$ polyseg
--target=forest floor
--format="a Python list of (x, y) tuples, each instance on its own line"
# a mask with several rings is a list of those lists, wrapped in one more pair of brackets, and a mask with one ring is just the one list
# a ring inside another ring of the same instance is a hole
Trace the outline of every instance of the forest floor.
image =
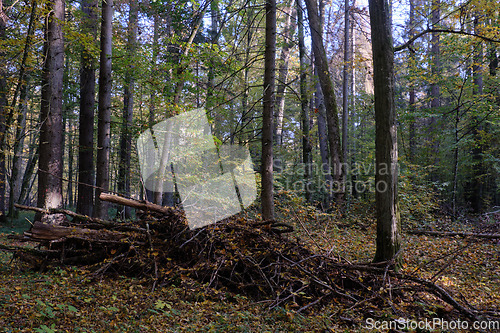
[[(269, 309), (266, 302), (257, 302), (244, 296), (211, 289), (193, 280), (160, 286), (152, 293), (150, 280), (118, 276), (104, 276), (93, 280), (86, 268), (72, 267), (59, 267), (46, 272), (34, 272), (25, 264), (12, 259), (12, 254), (1, 251), (0, 256), (0, 327), (5, 332), (195, 332), (371, 332), (370, 320), (389, 321), (399, 319), (404, 313), (407, 320), (418, 322), (438, 318), (450, 311), (445, 304), (426, 305), (426, 317), (410, 315), (413, 304), (402, 302), (384, 308), (365, 306), (362, 314), (351, 307), (334, 302), (308, 313), (297, 314), (294, 308), (287, 306)], [(498, 240), (465, 239), (458, 237), (432, 237), (403, 234), (403, 273), (412, 274), (429, 279), (450, 292), (456, 299), (474, 309), (500, 311), (500, 252)], [(298, 237), (312, 249), (353, 262), (370, 262), (375, 251), (375, 224), (370, 207), (354, 207), (348, 217), (340, 218), (340, 214), (320, 215), (300, 205), (279, 206), (280, 218), (294, 226), (295, 232), (287, 237)], [(6, 236), (28, 229), (27, 222), (1, 227), (0, 244), (20, 245)]]

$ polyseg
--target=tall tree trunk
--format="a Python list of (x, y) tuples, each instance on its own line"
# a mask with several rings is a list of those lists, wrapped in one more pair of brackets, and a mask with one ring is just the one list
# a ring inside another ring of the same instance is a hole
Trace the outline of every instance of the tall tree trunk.
[[(25, 83), (25, 76), (27, 69), (27, 62), (34, 28), (34, 24), (36, 21), (36, 16), (37, 2), (34, 0), (32, 3), (32, 7), (24, 49), (18, 76), (19, 77), (8, 114), (5, 109), (3, 115), (4, 118), (3, 125), (5, 129), (8, 129), (12, 124), (14, 117), (14, 112), (16, 109), (18, 97)], [(0, 32), (4, 36), (0, 38), (1, 39), (5, 38), (5, 30), (7, 17), (4, 12), (0, 9), (0, 27)], [(0, 154), (3, 154), (2, 148), (4, 147), (5, 139), (8, 131), (0, 131)], [(7, 91), (5, 91), (4, 97), (4, 105), (7, 106), (7, 99), (6, 95)], [(5, 75), (1, 77), (5, 80)]]
[[(437, 32), (431, 32), (431, 72), (432, 76), (431, 91), (431, 107), (435, 108), (440, 106), (440, 88), (437, 78), (440, 73), (440, 34)], [(432, 0), (431, 7), (431, 24), (433, 29), (438, 29), (439, 24), (440, 20), (440, 10), (441, 4), (440, 0)]]
[(324, 98), (326, 113), (330, 154), (330, 160), (334, 185), (328, 190), (336, 193), (336, 200), (342, 201), (345, 188), (343, 180), (344, 171), (342, 165), (342, 159), (340, 143), (340, 136), (338, 114), (334, 88), (330, 76), (330, 72), (328, 67), (328, 63), (321, 33), (321, 25), (316, 0), (305, 0), (307, 9), (312, 40), (312, 46), (314, 53), (315, 64), (317, 67), (317, 72)]
[[(431, 90), (431, 97), (430, 104), (433, 114), (441, 105), (439, 78), (441, 74), (440, 45), (440, 34), (434, 31), (431, 35), (431, 73), (432, 77)], [(439, 129), (437, 125), (437, 120), (435, 116), (431, 116), (429, 120), (428, 130), (429, 132), (429, 144), (432, 158), (431, 162), (435, 168), (439, 163), (439, 142), (436, 134)], [(432, 0), (431, 7), (431, 24), (433, 29), (438, 29), (440, 21), (441, 0)], [(431, 169), (431, 178), (433, 181), (437, 180), (437, 174), (435, 169)]]
[[(219, 29), (218, 25), (219, 19), (220, 14), (218, 0), (211, 1), (211, 22), (210, 41), (213, 46), (218, 45), (219, 33)], [(210, 64), (209, 70), (207, 78), (208, 80), (207, 84), (206, 105), (207, 110), (211, 111), (215, 104), (213, 98), (214, 98), (215, 76), (214, 69), (215, 69), (213, 64)]]
[(17, 124), (16, 128), (14, 148), (10, 181), (9, 210), (9, 218), (15, 218), (18, 216), (18, 212), (14, 207), (14, 203), (19, 203), (22, 181), (22, 158), (24, 143), (26, 125), (27, 105), (27, 87), (28, 83), (27, 81), (21, 90), (20, 99), (20, 111), (17, 118)]
[(31, 189), (31, 184), (35, 182), (36, 174), (34, 178), (33, 176), (35, 173), (35, 168), (38, 162), (39, 152), (39, 145), (34, 146), (33, 144), (30, 144), (29, 154), (28, 155), (28, 159), (22, 180), (21, 190), (19, 197), (19, 202), (22, 204), (31, 204), (27, 202), (29, 198), (29, 194)]
[[(151, 73), (153, 80), (150, 89), (149, 113), (148, 122), (149, 129), (153, 130), (152, 129), (155, 124), (156, 108), (156, 97), (157, 93), (156, 84), (156, 73), (158, 53), (159, 30), (160, 18), (156, 8), (153, 15), (154, 16), (153, 35), (153, 46), (151, 64)], [(151, 202), (154, 202), (155, 198), (155, 193), (150, 190), (145, 188), (145, 186), (141, 186), (141, 194), (145, 189), (146, 199)], [(162, 194), (157, 194), (160, 196)]]
[(265, 39), (264, 80), (263, 85), (264, 89), (263, 100), (262, 141), (262, 190), (261, 194), (262, 212), (262, 220), (274, 220), (273, 175), (273, 121), (275, 101), (275, 65), (276, 43), (276, 0), (266, 0), (265, 11), (266, 9), (266, 18)]
[[(63, 107), (62, 103), (64, 62), (64, 43), (61, 22), (64, 22), (64, 0), (52, 0), (46, 4), (48, 11), (45, 24), (46, 29), (45, 34), (44, 54), (45, 58), (42, 77), (41, 122), (39, 149), (38, 190), (38, 207), (47, 209), (54, 208), (62, 208), (63, 204), (62, 186), (63, 160), (63, 149), (62, 145), (63, 133)], [(40, 217), (50, 223), (60, 223), (61, 215), (55, 214)]]
[(99, 80), (98, 124), (97, 143), (96, 187), (95, 196), (95, 205), (93, 215), (102, 219), (106, 219), (108, 215), (108, 203), (99, 199), (100, 194), (109, 190), (110, 141), (111, 94), (112, 82), (111, 73), (112, 57), (112, 30), (113, 8), (113, 0), (103, 0), (102, 5), (101, 40)]
[[(342, 149), (343, 163), (347, 166), (349, 162), (348, 157), (348, 126), (349, 104), (349, 69), (352, 65), (351, 61), (350, 46), (350, 11), (349, 0), (345, 0), (344, 5), (344, 47), (343, 80), (342, 84), (343, 98), (342, 121)], [(343, 177), (347, 177), (347, 167), (346, 173)]]
[[(138, 7), (137, 0), (129, 0), (129, 14), (128, 41), (127, 50), (129, 59), (125, 77), (124, 92), (124, 101), (122, 130), (120, 140), (120, 158), (118, 180), (118, 192), (128, 197), (130, 196), (130, 177), (131, 155), (131, 128), (133, 120), (134, 86), (135, 82), (134, 78), (133, 67), (135, 53), (137, 41), (138, 21)], [(117, 210), (117, 216), (126, 219), (131, 218), (131, 207), (123, 206)]]
[[(252, 134), (245, 130), (246, 127), (251, 127), (253, 118), (253, 112), (251, 108), (250, 109), (248, 104), (249, 90), (250, 56), (252, 48), (252, 43), (253, 31), (252, 24), (254, 17), (254, 13), (253, 8), (246, 8), (246, 44), (244, 70), (242, 102), (242, 113), (241, 130), (240, 141), (247, 145), (254, 135), (252, 127)], [(216, 118), (216, 126), (220, 120)], [(215, 133), (220, 133), (219, 128)]]
[(312, 158), (311, 153), (312, 149), (310, 139), (310, 121), (308, 104), (307, 81), (307, 77), (306, 50), (304, 40), (304, 36), (303, 15), (300, 9), (297, 14), (298, 20), (298, 37), (299, 51), (300, 73), (300, 89), (301, 111), (302, 142), (302, 162), (304, 165), (304, 189), (306, 201), (311, 201), (311, 176)]
[(458, 182), (459, 152), (459, 128), (461, 108), (460, 109), (461, 98), (462, 94), (461, 93), (455, 109), (454, 130), (454, 144), (453, 153), (454, 157), (453, 162), (453, 181), (452, 204), (452, 218), (454, 219), (457, 214), (457, 204)]
[(14, 204), (18, 202), (19, 198), (21, 182), (22, 157), (22, 151), (24, 143), (27, 103), (27, 90), (29, 78), (29, 72), (26, 70), (28, 57), (31, 47), (35, 24), (37, 19), (36, 15), (37, 11), (37, 2), (33, 0), (29, 21), (22, 61), (19, 72), (19, 79), (11, 106), (11, 108), (17, 108), (17, 91), (19, 90), (20, 94), (20, 98), (18, 110), (17, 123), (15, 136), (14, 151), (12, 163), (12, 168), (10, 180), (9, 211), (9, 217), (13, 218), (17, 217), (17, 211), (14, 207)]
[(374, 88), (376, 131), (376, 173), (375, 177), (376, 187), (376, 204), (377, 234), (375, 262), (394, 260), (400, 249), (400, 234), (401, 230), (397, 200), (397, 179), (398, 175), (397, 164), (398, 160), (397, 141), (396, 109), (394, 98), (394, 58), (392, 32), (387, 0), (370, 0), (369, 5), (374, 73)]
[(294, 44), (292, 37), (296, 27), (296, 20), (293, 19), (295, 15), (293, 9), (295, 0), (289, 0), (289, 4), (287, 4), (283, 11), (286, 18), (283, 35), (284, 40), (280, 55), (280, 63), (278, 81), (276, 93), (276, 105), (277, 109), (273, 133), (275, 145), (282, 145), (282, 132), (285, 103), (285, 98), (284, 94), (286, 86), (286, 82), (288, 77), (288, 72), (290, 51)]
[[(356, 125), (356, 97), (355, 74), (355, 45), (356, 41), (354, 29), (355, 21), (355, 16), (356, 0), (353, 0), (352, 9), (352, 19), (350, 23), (351, 37), (350, 51), (351, 57), (351, 64), (352, 64), (350, 73), (351, 107), (350, 116), (349, 116), (351, 131), (351, 156), (350, 160), (351, 166), (355, 165), (356, 157), (356, 133), (355, 129)], [(357, 181), (357, 176), (354, 172), (351, 175), (351, 190), (353, 197), (358, 198), (358, 193), (356, 185)]]
[[(483, 145), (481, 132), (483, 131), (483, 127), (478, 116), (473, 116), (474, 120), (477, 124), (474, 129), (473, 133), (474, 143), (474, 147), (472, 151), (472, 156), (474, 165), (473, 167), (474, 173), (472, 181), (472, 189), (471, 202), (473, 211), (476, 213), (482, 212), (484, 204), (483, 194), (483, 179), (485, 174), (483, 160)], [(483, 59), (483, 46), (481, 41), (478, 41), (478, 44), (474, 46), (473, 64), (472, 68), (473, 74), (473, 95), (483, 95), (483, 69), (482, 65)], [(481, 34), (481, 26), (479, 21), (481, 13), (480, 10), (477, 10), (474, 18), (474, 32), (477, 34)]]
[[(315, 88), (315, 109), (317, 116), (318, 132), (318, 136), (322, 166), (322, 173), (325, 177), (323, 189), (330, 189), (333, 185), (333, 179), (331, 174), (331, 170), (329, 158), (329, 152), (326, 119), (326, 110), (324, 102), (324, 98), (320, 83), (317, 80)], [(324, 4), (323, 0), (319, 0), (320, 34), (323, 37), (324, 13)], [(326, 207), (330, 206), (333, 201), (333, 193), (327, 190), (323, 201)], [(318, 77), (317, 68), (316, 64), (314, 63), (314, 71), (315, 77)], [(297, 12), (303, 12), (299, 2), (297, 5)], [(298, 24), (303, 24), (303, 22), (299, 22)]]
[[(415, 163), (416, 147), (416, 132), (415, 123), (416, 119), (415, 115), (416, 91), (414, 85), (415, 85), (413, 77), (415, 64), (415, 53), (413, 49), (410, 49), (410, 56), (409, 69), (410, 81), (409, 104), (410, 119), (409, 130), (409, 159), (410, 163)], [(409, 27), (409, 39), (413, 38), (415, 34), (415, 23), (416, 25), (415, 16), (415, 0), (410, 0)]]
[[(7, 75), (5, 66), (0, 66), (0, 133), (6, 133), (6, 120), (7, 88), (6, 75)], [(5, 181), (5, 156), (2, 143), (0, 146), (0, 222), (3, 222), (5, 214), (5, 188), (6, 190)], [(2, 0), (0, 0), (0, 41), (5, 40), (6, 36), (6, 26), (7, 18), (3, 11), (3, 7)], [(4, 59), (5, 53), (4, 49), (0, 49), (0, 59)]]
[(68, 122), (67, 139), (69, 144), (68, 147), (68, 174), (67, 195), (66, 200), (68, 207), (74, 207), (73, 194), (73, 186), (74, 182), (73, 178), (74, 172), (73, 173), (74, 167), (74, 152), (75, 142), (72, 123)]
[[(80, 81), (80, 103), (79, 126), (78, 175), (78, 193), (76, 209), (77, 213), (89, 216), (92, 216), (94, 203), (94, 117), (95, 95), (95, 59), (90, 51), (83, 49), (81, 56)], [(83, 33), (88, 34), (96, 38), (97, 32), (97, 0), (82, 0), (81, 6), (84, 15), (83, 20)]]

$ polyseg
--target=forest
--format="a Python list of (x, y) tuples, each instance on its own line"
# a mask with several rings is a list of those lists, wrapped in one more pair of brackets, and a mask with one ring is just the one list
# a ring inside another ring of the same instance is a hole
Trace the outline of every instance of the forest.
[[(199, 0), (0, 0), (0, 289), (0, 325), (10, 332), (189, 331), (344, 331), (467, 330), (488, 332), (500, 329), (500, 35), (500, 4), (495, 0)], [(434, 321), (432, 326), (416, 327), (424, 321)]]

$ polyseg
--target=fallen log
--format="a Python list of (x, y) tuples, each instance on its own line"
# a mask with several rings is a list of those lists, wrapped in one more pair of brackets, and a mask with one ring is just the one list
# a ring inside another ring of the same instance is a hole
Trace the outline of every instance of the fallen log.
[(419, 235), (423, 235), (439, 237), (453, 237), (457, 236), (462, 237), (472, 237), (477, 238), (496, 239), (500, 239), (500, 234), (477, 233), (469, 232), (456, 232), (438, 231), (418, 230), (414, 230), (412, 231), (408, 231), (408, 234)]
[(97, 230), (82, 228), (62, 226), (42, 223), (43, 222), (35, 222), (29, 230), (24, 233), (24, 235), (31, 240), (40, 241), (55, 241), (63, 238), (76, 237), (84, 237), (90, 240), (112, 240), (117, 241), (126, 237), (126, 235), (118, 232), (105, 230)]
[(175, 212), (175, 209), (171, 207), (167, 207), (159, 205), (146, 201), (140, 201), (132, 199), (126, 198), (108, 193), (102, 193), (99, 195), (100, 200), (106, 201), (126, 206), (145, 211), (150, 211), (159, 213), (169, 215)]

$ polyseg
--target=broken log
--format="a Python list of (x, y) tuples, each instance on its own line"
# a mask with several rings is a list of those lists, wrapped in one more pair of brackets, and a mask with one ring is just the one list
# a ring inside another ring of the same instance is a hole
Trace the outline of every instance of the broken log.
[(423, 235), (439, 237), (453, 237), (457, 236), (462, 237), (472, 237), (477, 238), (496, 239), (500, 239), (500, 234), (477, 233), (469, 232), (457, 232), (437, 231), (419, 230), (415, 230), (413, 231), (408, 231), (409, 234), (418, 235)]
[(63, 238), (76, 237), (83, 237), (87, 239), (102, 240), (113, 240), (117, 241), (128, 236), (119, 232), (104, 230), (97, 230), (82, 228), (62, 226), (42, 223), (43, 222), (35, 222), (29, 230), (23, 233), (24, 235), (31, 240), (38, 241), (55, 241)]
[(108, 193), (100, 193), (100, 200), (106, 201), (126, 206), (145, 211), (150, 211), (159, 213), (169, 215), (175, 212), (175, 208), (158, 205), (147, 201), (140, 201), (132, 199), (126, 198)]

